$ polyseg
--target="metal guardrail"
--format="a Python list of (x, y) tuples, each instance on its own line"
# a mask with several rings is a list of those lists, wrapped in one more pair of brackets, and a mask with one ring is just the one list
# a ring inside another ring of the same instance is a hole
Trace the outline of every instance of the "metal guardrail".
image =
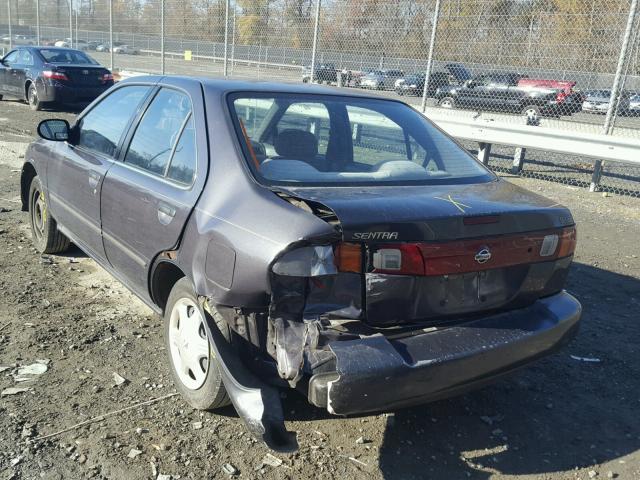
[(530, 125), (517, 125), (478, 119), (460, 118), (438, 109), (427, 109), (425, 115), (447, 133), (456, 138), (479, 143), (478, 157), (484, 164), (488, 165), (493, 144), (517, 147), (515, 152), (511, 172), (516, 173), (522, 170), (527, 148), (542, 149), (546, 151), (591, 158), (598, 160), (592, 176), (590, 190), (597, 192), (602, 172), (602, 160), (611, 160), (640, 166), (640, 140), (601, 134), (586, 133), (556, 129)]

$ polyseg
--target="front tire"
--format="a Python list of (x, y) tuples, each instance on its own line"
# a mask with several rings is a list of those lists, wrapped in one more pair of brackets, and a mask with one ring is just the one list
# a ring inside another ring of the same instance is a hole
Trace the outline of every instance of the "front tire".
[[(175, 284), (170, 293), (164, 315), (164, 324), (166, 348), (175, 385), (182, 396), (192, 407), (202, 410), (211, 410), (229, 405), (230, 401), (223, 383), (217, 359), (210, 346), (205, 324), (207, 314), (200, 305), (189, 279), (184, 277)], [(230, 340), (230, 331), (224, 320), (214, 311), (214, 321), (227, 340)]]
[(42, 108), (42, 102), (39, 100), (35, 84), (31, 83), (28, 88), (27, 99), (29, 105), (32, 110), (36, 111), (40, 111)]
[(35, 176), (31, 183), (29, 195), (29, 214), (34, 246), (39, 253), (50, 254), (60, 253), (68, 249), (70, 243), (69, 239), (58, 230), (56, 221), (49, 213), (42, 184), (38, 176)]

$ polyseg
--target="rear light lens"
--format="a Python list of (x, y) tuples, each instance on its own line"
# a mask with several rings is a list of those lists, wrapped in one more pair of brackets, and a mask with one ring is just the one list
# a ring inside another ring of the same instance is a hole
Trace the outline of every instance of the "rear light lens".
[(560, 91), (557, 95), (556, 99), (559, 103), (564, 101), (568, 95), (565, 91)]
[(557, 254), (557, 258), (562, 258), (567, 257), (573, 254), (575, 250), (577, 242), (577, 232), (575, 227), (564, 228), (559, 236), (559, 244)]
[(46, 78), (54, 80), (59, 80), (66, 81), (69, 79), (68, 78), (64, 73), (51, 70), (44, 70), (42, 75)]
[(424, 275), (424, 261), (418, 245), (414, 244), (400, 244), (396, 245), (382, 246), (373, 253), (373, 265), (375, 273), (387, 273), (407, 275)]
[(337, 273), (333, 251), (332, 247), (328, 245), (321, 245), (319, 246), (310, 246), (298, 248), (285, 253), (272, 265), (272, 272), (278, 275), (302, 277), (313, 277), (327, 275), (332, 275)]
[(337, 269), (341, 272), (351, 272), (358, 273), (362, 272), (362, 245), (355, 243), (339, 243), (334, 250), (335, 262)]
[(104, 74), (102, 77), (102, 82), (114, 81), (114, 79), (113, 74), (109, 73), (108, 74)]

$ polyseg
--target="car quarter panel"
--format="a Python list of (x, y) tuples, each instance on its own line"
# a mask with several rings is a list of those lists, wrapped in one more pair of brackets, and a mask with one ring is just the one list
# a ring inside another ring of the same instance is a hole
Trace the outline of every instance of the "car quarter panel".
[[(279, 198), (270, 190), (256, 183), (248, 172), (236, 134), (232, 124), (226, 103), (224, 90), (205, 85), (205, 100), (211, 149), (210, 160), (211, 169), (207, 186), (198, 202), (193, 216), (187, 226), (178, 256), (178, 263), (183, 271), (193, 279), (197, 293), (212, 297), (216, 303), (250, 307), (263, 307), (267, 305), (269, 288), (268, 267), (277, 255), (293, 243), (320, 237), (334, 237), (338, 234), (329, 224)], [(229, 264), (234, 266), (229, 273)]]

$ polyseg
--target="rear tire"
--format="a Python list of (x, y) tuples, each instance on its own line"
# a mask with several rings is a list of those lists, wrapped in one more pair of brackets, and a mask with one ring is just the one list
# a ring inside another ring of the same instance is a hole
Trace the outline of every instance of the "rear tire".
[(48, 212), (48, 208), (42, 184), (38, 176), (35, 176), (31, 183), (29, 194), (29, 213), (33, 242), (36, 249), (39, 253), (51, 254), (60, 253), (68, 249), (70, 242), (68, 238), (58, 230), (56, 221)]
[(40, 111), (42, 108), (42, 104), (39, 99), (37, 94), (37, 90), (34, 84), (32, 82), (29, 86), (27, 94), (27, 100), (29, 105), (32, 110), (36, 111)]
[[(226, 406), (231, 403), (223, 383), (218, 362), (214, 355), (204, 324), (207, 314), (200, 305), (190, 280), (184, 276), (174, 285), (169, 296), (164, 316), (164, 325), (166, 348), (175, 385), (182, 396), (192, 407), (202, 410), (211, 410)], [(230, 330), (223, 318), (215, 311), (214, 320), (227, 341), (231, 338)]]
[(539, 123), (541, 116), (541, 111), (539, 106), (535, 105), (528, 105), (523, 108), (522, 113), (526, 119), (528, 124), (535, 125)]
[(443, 108), (452, 109), (456, 108), (455, 98), (451, 97), (443, 97), (438, 103), (439, 106)]

